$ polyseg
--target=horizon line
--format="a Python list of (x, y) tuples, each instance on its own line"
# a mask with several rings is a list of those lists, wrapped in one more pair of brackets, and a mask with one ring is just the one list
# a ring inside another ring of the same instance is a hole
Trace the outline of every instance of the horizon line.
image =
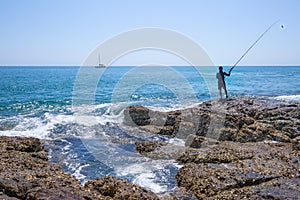
[[(75, 65), (74, 65), (0, 65), (0, 67), (96, 67), (92, 65), (91, 66)], [(260, 66), (269, 67), (286, 67), (284, 66), (291, 67), (299, 67), (300, 65), (300, 64), (296, 65), (283, 65), (278, 64), (274, 65), (238, 65), (235, 67), (256, 67)], [(131, 65), (110, 65), (106, 67), (135, 67), (137, 66)], [(196, 66), (190, 65), (167, 65), (170, 67), (196, 67)], [(202, 65), (204, 66), (198, 66), (199, 67), (216, 67), (221, 66), (228, 67), (232, 67), (232, 65), (218, 65), (206, 66)], [(152, 66), (155, 67), (155, 65)]]

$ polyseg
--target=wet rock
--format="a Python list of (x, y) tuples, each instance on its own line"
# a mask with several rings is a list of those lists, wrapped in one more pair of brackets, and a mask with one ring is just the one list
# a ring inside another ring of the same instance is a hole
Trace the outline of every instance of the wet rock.
[(23, 138), (18, 138), (18, 137), (11, 140), (6, 140), (7, 143), (5, 145), (6, 150), (11, 150), (23, 152), (39, 152), (44, 150), (44, 148), (42, 144), (39, 139), (35, 138), (31, 138), (27, 140)]
[[(30, 200), (41, 199), (86, 199), (90, 200), (95, 199), (104, 199), (111, 198), (109, 192), (102, 195), (95, 187), (94, 189), (89, 185), (85, 187), (73, 176), (64, 172), (59, 165), (48, 161), (47, 154), (40, 140), (33, 138), (9, 137), (2, 137), (0, 139), (0, 157), (1, 161), (0, 166), (0, 199), (26, 199)], [(141, 198), (148, 199), (157, 199), (156, 195), (145, 189), (126, 182), (125, 180), (111, 178), (109, 179), (104, 179), (106, 185), (119, 185), (117, 188), (121, 193), (113, 198), (118, 199), (122, 197), (130, 199), (137, 199), (138, 194)]]
[(85, 184), (85, 188), (92, 191), (96, 191), (96, 193), (103, 196), (110, 197), (113, 199), (137, 199), (135, 200), (141, 199), (158, 200), (158, 197), (152, 192), (141, 187), (131, 184), (124, 180), (116, 178), (111, 176), (106, 176), (108, 177), (103, 177), (103, 178), (90, 181)]
[(124, 114), (125, 123), (132, 124), (132, 122), (139, 126), (149, 125), (150, 123), (149, 109), (146, 108), (141, 106), (129, 106), (129, 107), (125, 109)]
[(39, 139), (33, 138), (7, 137), (0, 137), (1, 146), (0, 155), (1, 159), (0, 168), (0, 191), (7, 196), (19, 199), (59, 199), (67, 196), (71, 199), (76, 197), (83, 198), (86, 196), (93, 197), (92, 195), (84, 191), (79, 181), (72, 176), (63, 172), (59, 165), (47, 161), (47, 153)]

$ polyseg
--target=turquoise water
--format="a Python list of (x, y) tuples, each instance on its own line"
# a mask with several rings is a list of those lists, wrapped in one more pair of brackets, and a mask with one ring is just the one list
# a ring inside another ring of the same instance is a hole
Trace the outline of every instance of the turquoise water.
[[(174, 176), (179, 166), (173, 161), (162, 161), (144, 160), (134, 151), (134, 142), (147, 139), (154, 140), (167, 140), (166, 138), (150, 135), (140, 135), (133, 131), (122, 129), (122, 111), (127, 105), (138, 104), (161, 110), (172, 110), (214, 98), (218, 98), (217, 83), (215, 76), (218, 67), (195, 68), (191, 67), (148, 67), (143, 68), (125, 67), (109, 67), (105, 69), (87, 68), (82, 74), (79, 67), (28, 67), (0, 67), (1, 80), (0, 85), (0, 135), (30, 136), (45, 139), (52, 160), (61, 164), (66, 171), (73, 174), (83, 182), (106, 175), (114, 175), (149, 188), (156, 192), (160, 192), (170, 190), (176, 186)], [(300, 67), (289, 67), (285, 66), (269, 67), (255, 66), (257, 67), (236, 67), (231, 76), (226, 79), (229, 96), (250, 95), (290, 101), (300, 101)], [(76, 121), (72, 107), (73, 102), (77, 102), (83, 110), (93, 110), (88, 114), (97, 117), (98, 124), (91, 126), (83, 126)], [(105, 152), (117, 149), (127, 161), (112, 162), (117, 158), (112, 154), (106, 153), (100, 157), (91, 153), (82, 137), (88, 136), (93, 139), (97, 134), (97, 150)], [(113, 144), (109, 138), (130, 139), (129, 144)], [(114, 106), (118, 106), (118, 112), (112, 112)], [(96, 87), (91, 84), (96, 81)]]
[[(72, 104), (72, 95), (74, 84), (79, 67), (0, 67), (1, 80), (0, 89), (0, 116), (12, 116), (20, 114), (39, 113), (51, 112), (54, 113), (70, 113), (70, 108)], [(263, 96), (291, 96), (300, 94), (300, 67), (263, 67), (236, 67), (233, 72), (232, 76), (226, 78), (227, 85), (230, 96), (246, 95)], [(171, 107), (171, 104), (179, 103), (174, 94), (166, 87), (152, 83), (137, 88), (130, 101), (142, 101), (146, 104), (150, 104), (156, 102), (161, 105)], [(115, 86), (122, 77), (134, 67), (110, 67), (106, 69), (99, 82), (96, 93), (96, 104), (109, 103)], [(210, 99), (210, 95), (201, 75), (197, 70), (191, 67), (173, 67), (191, 86), (199, 102)], [(190, 96), (186, 96), (186, 99), (179, 99), (185, 103), (189, 103)], [(176, 85), (177, 89), (183, 85)], [(163, 72), (161, 78), (164, 79)], [(177, 84), (175, 79), (174, 84)], [(214, 80), (214, 73), (212, 79)]]

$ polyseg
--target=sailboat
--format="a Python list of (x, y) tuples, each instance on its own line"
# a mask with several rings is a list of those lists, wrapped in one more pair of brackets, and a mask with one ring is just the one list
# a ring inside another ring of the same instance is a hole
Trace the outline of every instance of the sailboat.
[(98, 65), (94, 66), (97, 68), (105, 68), (106, 66), (100, 62), (100, 54), (98, 57)]

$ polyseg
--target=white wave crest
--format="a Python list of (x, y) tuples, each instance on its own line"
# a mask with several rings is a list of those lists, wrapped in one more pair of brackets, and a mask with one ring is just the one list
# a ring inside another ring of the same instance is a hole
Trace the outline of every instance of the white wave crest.
[(300, 95), (285, 95), (281, 96), (271, 97), (274, 99), (280, 100), (291, 101), (295, 101), (300, 102)]
[[(50, 134), (50, 130), (54, 128), (56, 124), (63, 124), (72, 123), (74, 120), (72, 115), (54, 114), (49, 113), (45, 113), (43, 117), (36, 117), (20, 116), (16, 116), (13, 120), (16, 120), (18, 123), (15, 127), (9, 130), (0, 131), (0, 135), (3, 136), (14, 136), (29, 137), (33, 137), (41, 139), (49, 139)], [(5, 119), (7, 120), (11, 120), (12, 119)]]

